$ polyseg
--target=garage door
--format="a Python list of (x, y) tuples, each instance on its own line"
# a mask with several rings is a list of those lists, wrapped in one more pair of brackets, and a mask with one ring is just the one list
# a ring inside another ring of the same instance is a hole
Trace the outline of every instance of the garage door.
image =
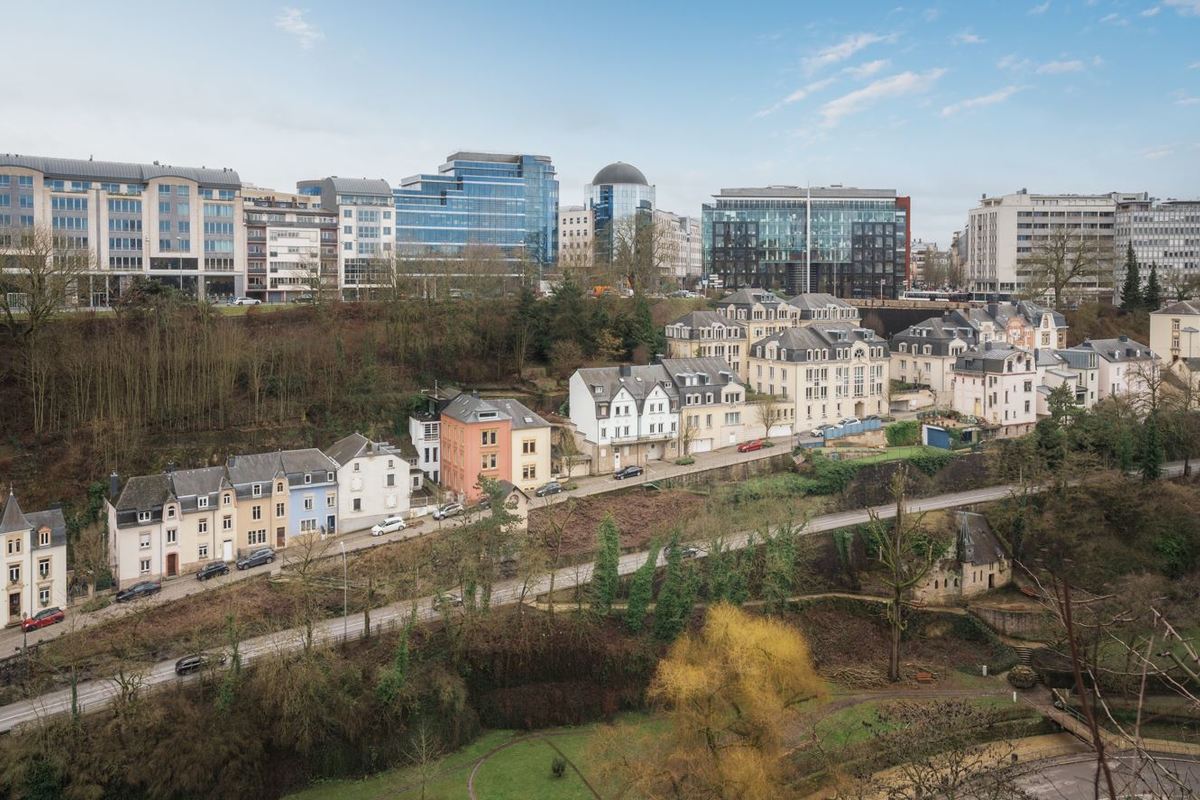
[(713, 439), (694, 440), (690, 446), (690, 452), (695, 453), (710, 452), (713, 448)]

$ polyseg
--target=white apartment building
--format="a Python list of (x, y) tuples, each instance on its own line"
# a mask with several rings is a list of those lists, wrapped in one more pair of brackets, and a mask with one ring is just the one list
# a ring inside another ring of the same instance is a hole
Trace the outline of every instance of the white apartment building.
[(572, 376), (569, 383), (570, 418), (582, 442), (582, 450), (591, 456), (594, 473), (607, 472), (631, 465), (678, 456), (679, 412), (678, 395), (670, 375), (661, 364), (643, 366), (623, 366), (579, 369)]
[[(745, 386), (721, 358), (693, 358), (662, 359), (661, 364), (671, 378), (679, 398), (680, 428), (680, 455), (699, 453), (736, 445), (753, 438), (756, 431), (761, 431), (761, 424), (755, 417), (752, 406), (746, 404), (747, 399)], [(790, 428), (779, 433), (790, 433)]]
[(1149, 347), (1125, 336), (1112, 339), (1085, 340), (1073, 349), (1094, 352), (1098, 358), (1098, 400), (1110, 397), (1134, 401), (1144, 397), (1157, 376), (1159, 358)]
[(927, 261), (938, 253), (938, 245), (934, 242), (927, 242), (921, 239), (916, 239), (910, 242), (910, 264), (911, 268), (910, 281), (913, 286), (925, 286), (925, 266)]
[(297, 182), (298, 194), (320, 198), (321, 208), (336, 211), (338, 222), (338, 256), (339, 286), (346, 298), (355, 299), (391, 285), (396, 242), (394, 198), (390, 185), (382, 179), (357, 179), (333, 177)]
[(40, 231), (52, 234), (68, 249), (87, 261), (86, 279), (79, 288), (79, 303), (96, 307), (110, 306), (139, 277), (150, 278), (197, 298), (216, 300), (245, 292), (245, 234), (242, 222), (241, 180), (234, 170), (126, 163), (0, 154), (0, 250), (14, 247), (14, 233)]
[(748, 353), (747, 328), (746, 323), (731, 319), (715, 311), (701, 310), (687, 313), (666, 325), (664, 331), (669, 358), (718, 358), (725, 362), (744, 383), (747, 379), (748, 367), (747, 357)]
[(325, 455), (337, 464), (340, 529), (346, 533), (368, 528), (385, 517), (409, 515), (411, 492), (414, 487), (408, 463), (399, 450), (386, 442), (375, 442), (355, 432), (336, 442), (325, 450)]
[(1085, 409), (1091, 409), (1099, 398), (1099, 371), (1097, 354), (1091, 350), (1072, 348), (1057, 350), (1035, 350), (1035, 366), (1038, 378), (1037, 395), (1037, 412), (1039, 416), (1050, 415), (1049, 395), (1055, 389), (1066, 384), (1071, 391), (1076, 405)]
[(788, 301), (767, 290), (755, 289), (741, 289), (717, 301), (715, 308), (716, 312), (731, 320), (746, 323), (747, 337), (751, 344), (759, 340), (800, 324), (801, 311)]
[(701, 227), (699, 218), (674, 214), (675, 213), (655, 208), (653, 215), (656, 237), (660, 237), (667, 256), (663, 277), (681, 284), (699, 279), (703, 268)]
[(247, 295), (268, 302), (284, 302), (325, 289), (336, 290), (338, 277), (338, 217), (335, 211), (321, 208), (319, 198), (247, 186), (243, 189), (244, 219), (246, 238)]
[(1070, 291), (1077, 295), (1110, 296), (1116, 208), (1118, 203), (1145, 195), (1114, 193), (1090, 195), (1058, 194), (1032, 194), (1024, 189), (1016, 193), (994, 197), (983, 196), (979, 206), (970, 210), (966, 234), (970, 241), (966, 264), (967, 279), (973, 292), (1024, 293), (1030, 285), (1029, 275), (1022, 262), (1035, 255), (1054, 231), (1066, 228), (1073, 238), (1089, 240), (1108, 261), (1103, 280), (1090, 279), (1071, 284)]
[(409, 429), (410, 439), (416, 451), (416, 465), (432, 483), (440, 483), (441, 462), (440, 419), (434, 414), (420, 414), (409, 418)]
[(571, 205), (559, 208), (559, 247), (558, 260), (561, 269), (590, 269), (594, 263), (595, 249), (594, 214), (592, 209), (582, 206)]
[(954, 367), (954, 388), (952, 408), (960, 413), (973, 416), (998, 429), (1001, 436), (1021, 435), (1031, 430), (1036, 421), (1037, 409), (1036, 387), (1038, 377), (1032, 352), (996, 342), (985, 342), (981, 349), (969, 351), (959, 356)]
[(960, 355), (980, 342), (976, 329), (962, 318), (949, 313), (940, 318), (931, 318), (895, 334), (890, 341), (891, 356), (889, 366), (890, 378), (907, 384), (927, 386), (934, 394), (935, 405), (950, 402), (953, 396), (954, 365)]
[(848, 416), (884, 415), (889, 410), (889, 351), (887, 342), (868, 330), (847, 322), (815, 322), (803, 327), (786, 329), (751, 345), (749, 362), (750, 378), (748, 385), (756, 392), (776, 396), (784, 406), (783, 422), (790, 424), (797, 430), (805, 430), (823, 424), (834, 424)]
[(11, 488), (0, 521), (0, 538), (2, 542), (5, 572), (4, 591), (7, 598), (0, 621), (5, 626), (12, 625), (47, 608), (56, 606), (65, 608), (67, 604), (67, 536), (65, 519), (61, 509), (23, 513)]
[(1161, 309), (1150, 314), (1150, 349), (1160, 357), (1162, 365), (1169, 366), (1183, 360), (1190, 360), (1200, 357), (1200, 343), (1197, 339), (1200, 334), (1200, 303), (1192, 301), (1182, 301), (1170, 304)]
[(1167, 288), (1175, 282), (1200, 276), (1200, 200), (1185, 201), (1175, 200), (1158, 201), (1142, 195), (1136, 199), (1126, 199), (1116, 204), (1114, 240), (1117, 291), (1124, 283), (1124, 261), (1128, 246), (1132, 245), (1134, 254), (1141, 268), (1141, 275), (1144, 281), (1152, 264), (1157, 265), (1157, 272), (1160, 283)]

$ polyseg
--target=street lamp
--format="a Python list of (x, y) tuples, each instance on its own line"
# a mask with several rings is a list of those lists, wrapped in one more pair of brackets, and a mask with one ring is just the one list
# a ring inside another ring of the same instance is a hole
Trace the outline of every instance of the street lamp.
[(343, 561), (343, 645), (348, 639), (348, 573), (347, 558), (344, 540), (339, 540)]

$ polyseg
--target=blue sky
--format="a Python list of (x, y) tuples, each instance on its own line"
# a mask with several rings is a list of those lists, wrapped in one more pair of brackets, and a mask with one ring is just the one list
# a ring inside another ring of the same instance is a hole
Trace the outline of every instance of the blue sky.
[(660, 207), (691, 214), (720, 187), (812, 183), (894, 188), (913, 197), (914, 235), (945, 244), (980, 195), (1014, 191), (1148, 191), (1159, 197), (1200, 197), (1200, 0), (1009, 0), (1005, 2), (612, 2), (599, 4), (512, 2), (372, 3), (295, 2), (109, 3), (0, 1), (9, 63), (25, 65), (3, 89), (0, 150), (23, 153), (234, 167), (248, 183), (294, 190), (295, 180), (332, 174), (398, 179), (433, 170), (455, 149), (548, 153), (558, 166), (563, 204), (582, 202), (582, 187), (599, 167), (617, 159), (637, 164), (657, 187)]

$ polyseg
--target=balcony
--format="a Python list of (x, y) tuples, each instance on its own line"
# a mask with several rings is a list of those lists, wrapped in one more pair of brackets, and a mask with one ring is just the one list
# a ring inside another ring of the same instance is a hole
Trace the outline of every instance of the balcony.
[(658, 433), (639, 435), (618, 436), (610, 437), (609, 442), (614, 445), (662, 442), (673, 440), (677, 437), (677, 433), (671, 432)]

